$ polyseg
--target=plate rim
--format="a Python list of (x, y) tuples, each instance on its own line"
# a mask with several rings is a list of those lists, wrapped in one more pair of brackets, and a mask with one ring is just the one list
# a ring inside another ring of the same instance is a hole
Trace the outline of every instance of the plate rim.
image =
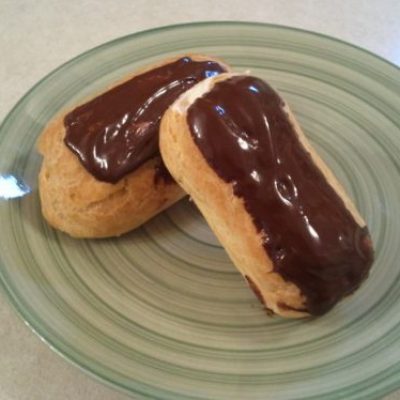
[(188, 22), (173, 24), (168, 24), (138, 31), (121, 36), (87, 49), (57, 66), (31, 86), (17, 101), (6, 114), (0, 124), (0, 133), (10, 116), (21, 103), (44, 81), (51, 77), (61, 69), (75, 62), (96, 52), (104, 49), (117, 43), (121, 43), (127, 40), (146, 36), (153, 33), (190, 27), (200, 27), (224, 25), (227, 26), (256, 26), (272, 28), (278, 28), (310, 35), (345, 45), (369, 55), (385, 63), (389, 66), (400, 72), (400, 66), (380, 55), (370, 50), (346, 40), (316, 31), (306, 29), (283, 24), (278, 24), (265, 22), (251, 21), (227, 20), (202, 20), (204, 21)]

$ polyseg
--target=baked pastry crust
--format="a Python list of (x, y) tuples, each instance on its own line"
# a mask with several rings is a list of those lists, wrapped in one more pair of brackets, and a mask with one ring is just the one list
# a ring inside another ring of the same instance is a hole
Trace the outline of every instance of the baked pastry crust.
[[(202, 213), (237, 268), (246, 279), (258, 298), (274, 313), (286, 317), (298, 318), (308, 316), (306, 309), (306, 299), (299, 289), (294, 283), (284, 280), (280, 274), (274, 271), (273, 265), (263, 246), (262, 233), (258, 232), (251, 217), (247, 211), (243, 199), (234, 194), (233, 185), (221, 179), (205, 159), (194, 141), (187, 122), (187, 112), (190, 106), (195, 100), (211, 90), (217, 82), (230, 78), (234, 74), (222, 74), (201, 82), (179, 97), (163, 116), (160, 129), (160, 149), (163, 161), (174, 178), (191, 197)], [(335, 189), (358, 224), (363, 227), (365, 223), (353, 204), (331, 171), (310, 145), (287, 105), (285, 105), (288, 116), (295, 129), (302, 144), (310, 154), (315, 164), (321, 171), (330, 185)]]
[[(65, 232), (74, 237), (87, 238), (97, 238), (117, 236), (134, 229), (185, 196), (184, 192), (176, 183), (155, 178), (162, 163), (160, 156), (153, 157), (138, 168), (121, 179), (115, 184), (99, 181), (82, 166), (77, 156), (70, 151), (64, 143), (65, 131), (63, 120), (69, 110), (56, 117), (48, 124), (38, 139), (37, 148), (43, 157), (43, 161), (39, 175), (39, 190), (42, 212), (45, 218), (51, 226)], [(109, 89), (145, 72), (177, 60), (183, 56), (177, 56), (149, 66), (139, 70), (112, 85)], [(215, 61), (228, 68), (224, 63), (214, 58), (206, 56), (188, 54), (195, 61)], [(97, 97), (100, 93), (91, 98)]]

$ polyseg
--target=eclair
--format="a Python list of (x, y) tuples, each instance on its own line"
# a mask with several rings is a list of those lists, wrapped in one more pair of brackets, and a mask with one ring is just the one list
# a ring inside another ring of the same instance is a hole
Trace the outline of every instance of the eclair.
[(199, 55), (192, 55), (173, 58), (137, 71), (97, 96), (58, 116), (47, 125), (38, 140), (37, 147), (43, 158), (39, 179), (39, 192), (43, 215), (50, 225), (75, 237), (96, 238), (118, 236), (139, 226), (183, 197), (185, 193), (175, 182), (164, 166), (159, 153), (159, 127), (161, 118), (166, 109), (184, 92), (202, 80), (219, 74), (228, 70), (227, 65), (213, 58)]
[(373, 260), (373, 246), (367, 226), (342, 186), (308, 141), (285, 101), (269, 84), (259, 78), (246, 75), (222, 74), (201, 82), (179, 97), (163, 116), (160, 129), (160, 149), (163, 161), (173, 177), (192, 198), (235, 265), (259, 299), (270, 312), (286, 317), (301, 317), (323, 315), (341, 300), (355, 291), (368, 276)]

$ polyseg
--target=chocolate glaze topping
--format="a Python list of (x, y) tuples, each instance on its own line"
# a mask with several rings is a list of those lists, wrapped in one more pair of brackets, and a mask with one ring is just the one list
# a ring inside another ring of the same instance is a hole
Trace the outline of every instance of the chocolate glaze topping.
[(188, 57), (183, 57), (178, 60), (139, 75), (76, 108), (65, 117), (64, 122), (66, 130), (65, 143), (78, 157), (83, 166), (98, 180), (114, 183), (159, 153), (158, 144), (159, 128), (161, 117), (166, 110), (177, 98), (182, 93), (203, 79), (224, 72), (224, 68), (220, 64), (210, 61), (194, 61)]
[(156, 185), (161, 182), (164, 182), (164, 184), (171, 184), (175, 182), (172, 176), (169, 172), (165, 165), (160, 157), (155, 167), (154, 182), (155, 186)]
[(305, 296), (307, 312), (319, 316), (332, 308), (340, 299), (356, 290), (367, 276), (373, 260), (372, 244), (367, 228), (359, 226), (344, 205), (343, 201), (329, 184), (299, 140), (294, 128), (290, 123), (281, 98), (269, 85), (260, 79), (248, 76), (236, 76), (216, 84), (212, 90), (194, 102), (188, 110), (187, 119), (193, 139), (208, 163), (225, 182), (231, 183), (235, 194), (244, 200), (245, 205), (263, 239), (263, 245), (274, 266), (274, 270), (286, 280), (295, 283)]

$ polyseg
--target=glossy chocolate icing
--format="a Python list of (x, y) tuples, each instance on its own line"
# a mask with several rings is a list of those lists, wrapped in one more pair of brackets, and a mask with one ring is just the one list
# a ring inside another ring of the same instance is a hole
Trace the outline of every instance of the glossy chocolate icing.
[(188, 57), (184, 57), (177, 60), (134, 77), (75, 109), (65, 117), (64, 122), (66, 130), (65, 143), (78, 157), (83, 166), (98, 180), (112, 183), (116, 182), (154, 156), (159, 154), (158, 141), (160, 120), (167, 108), (176, 100), (179, 95), (203, 79), (224, 72), (224, 68), (218, 63), (211, 61), (195, 61)]
[(329, 184), (299, 140), (285, 110), (283, 101), (269, 85), (260, 79), (248, 76), (236, 76), (216, 84), (212, 90), (194, 102), (188, 110), (187, 119), (193, 139), (208, 163), (223, 180), (232, 184), (234, 193), (244, 200), (245, 206), (257, 229), (262, 235), (264, 248), (273, 262), (274, 270), (286, 280), (295, 283), (305, 296), (307, 312), (318, 316), (332, 308), (340, 299), (356, 290), (367, 276), (373, 260), (372, 244), (367, 228), (358, 225), (336, 192)]

